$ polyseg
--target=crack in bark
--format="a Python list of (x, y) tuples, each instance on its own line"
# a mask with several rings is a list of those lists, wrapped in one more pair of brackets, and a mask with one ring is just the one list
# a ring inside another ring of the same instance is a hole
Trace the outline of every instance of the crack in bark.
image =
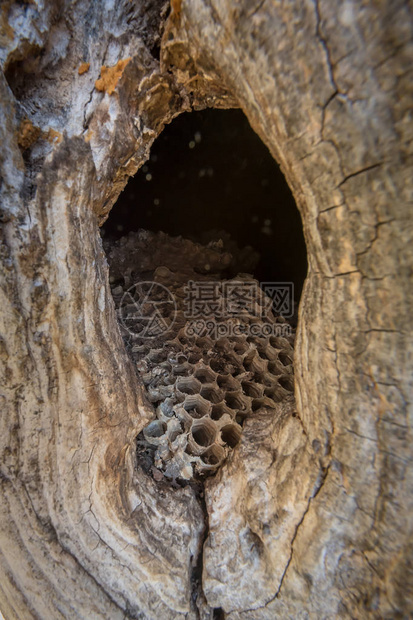
[[(315, 34), (322, 46), (324, 50), (326, 58), (327, 65), (329, 73), (330, 81), (335, 90), (334, 96), (340, 92), (334, 76), (333, 69), (333, 64), (331, 60), (330, 50), (329, 50), (326, 39), (321, 32), (321, 18), (319, 6), (319, 0), (313, 0), (315, 9), (316, 19), (316, 30)], [(326, 106), (333, 97), (331, 97), (329, 101), (324, 105)]]
[[(364, 255), (368, 253), (372, 248), (373, 244), (378, 240), (379, 232), (379, 228), (384, 225), (393, 222), (395, 218), (391, 218), (391, 219), (377, 223), (374, 228), (374, 236), (363, 251), (356, 252), (356, 262), (358, 265), (359, 258)], [(384, 277), (392, 277), (393, 274), (388, 274)], [(367, 317), (371, 309), (368, 308)], [(368, 318), (365, 320), (370, 324)], [(363, 276), (367, 278), (367, 277), (363, 272)], [(366, 305), (368, 306), (367, 300)], [(358, 268), (361, 274), (360, 269)]]
[(324, 141), (323, 133), (324, 133), (325, 118), (326, 110), (329, 104), (334, 100), (337, 95), (339, 95), (339, 92), (336, 88), (334, 91), (323, 105), (321, 115), (322, 115), (321, 122), (321, 136)]
[(323, 214), (338, 208), (342, 206), (345, 206), (345, 203), (341, 203), (337, 205), (333, 205), (324, 209), (320, 210), (318, 214), (319, 215)]
[(353, 430), (344, 427), (344, 430), (349, 433), (354, 435), (362, 439), (373, 442), (373, 443), (377, 443), (377, 439), (362, 435)]
[(331, 280), (339, 277), (343, 277), (349, 275), (356, 274), (354, 273), (359, 273), (359, 269), (354, 269), (356, 270), (349, 271), (347, 272), (335, 273), (331, 276), (329, 276), (325, 275), (324, 277), (329, 280)]
[(312, 501), (315, 499), (323, 487), (331, 467), (331, 458), (330, 461), (324, 469), (320, 469), (320, 477), (318, 485), (312, 495), (309, 497), (307, 505), (300, 520), (297, 524), (293, 535), (290, 542), (290, 554), (280, 580), (279, 586), (274, 596), (263, 605), (259, 607), (244, 610), (244, 612), (256, 611), (262, 609), (264, 609), (276, 599), (279, 595), (289, 567), (291, 563), (294, 551), (294, 543), (297, 537), (300, 528), (306, 516), (310, 509)]
[(363, 173), (379, 167), (383, 165), (386, 162), (382, 161), (365, 167), (348, 175), (346, 175), (344, 179), (339, 183), (338, 187), (340, 187), (350, 179)]
[(291, 552), (284, 571), (280, 581), (279, 587), (275, 596), (272, 600), (274, 600), (278, 596), (280, 592), (288, 569), (292, 560), (294, 549), (294, 543), (298, 534), (298, 532), (306, 516), (309, 511), (311, 506), (311, 502), (315, 499), (324, 485), (330, 469), (331, 461), (330, 462), (325, 469), (325, 470), (322, 474), (320, 482), (314, 493), (310, 497), (306, 508), (301, 519), (297, 525), (293, 536), (291, 542)]
[(198, 602), (199, 598), (203, 599), (203, 606), (207, 605), (207, 600), (203, 588), (203, 557), (204, 547), (209, 534), (209, 517), (205, 499), (205, 488), (203, 483), (202, 488), (197, 495), (198, 503), (203, 513), (204, 519), (204, 528), (200, 542), (198, 553), (193, 562), (193, 568), (190, 576), (191, 586), (191, 596), (190, 605), (195, 614), (196, 614), (197, 620), (201, 620), (201, 611)]

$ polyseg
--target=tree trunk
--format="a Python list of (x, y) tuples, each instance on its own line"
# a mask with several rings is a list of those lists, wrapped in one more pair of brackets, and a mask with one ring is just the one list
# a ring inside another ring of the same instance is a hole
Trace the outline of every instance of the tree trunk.
[[(1, 148), (1, 433), (0, 608), (6, 618), (214, 618), (222, 614), (232, 620), (287, 618), (401, 618), (413, 615), (412, 520), (412, 290), (410, 284), (412, 265), (412, 12), (408, 2), (367, 3), (318, 0), (290, 1), (173, 0), (171, 12), (163, 1), (76, 2), (7, 2), (2, 6)], [(246, 423), (240, 448), (205, 488), (207, 519), (191, 488), (162, 490), (136, 466), (135, 439), (152, 414), (119, 334), (99, 229), (127, 181), (147, 159), (151, 144), (165, 125), (181, 112), (208, 107), (242, 107), (252, 126), (281, 165), (301, 212), (310, 268), (301, 301), (295, 358), (297, 414), (281, 402), (277, 416), (269, 417), (264, 410)]]

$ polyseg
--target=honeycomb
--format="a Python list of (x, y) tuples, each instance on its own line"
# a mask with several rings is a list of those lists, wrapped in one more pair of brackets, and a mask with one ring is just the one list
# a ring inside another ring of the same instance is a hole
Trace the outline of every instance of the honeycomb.
[[(112, 293), (124, 342), (154, 409), (154, 418), (137, 437), (137, 447), (147, 468), (158, 481), (165, 478), (169, 481), (191, 481), (215, 473), (241, 439), (243, 421), (262, 407), (274, 408), (276, 403), (292, 396), (294, 388), (293, 371), (293, 350), (294, 334), (284, 318), (272, 316), (271, 303), (261, 290), (252, 308), (245, 308), (233, 318), (224, 317), (222, 321), (211, 321), (210, 315), (201, 314), (194, 319), (188, 317), (187, 300), (191, 282), (205, 283), (205, 287), (213, 286), (215, 309), (221, 307), (224, 286), (257, 283), (249, 274), (240, 273), (234, 278), (224, 278), (234, 259), (219, 241), (203, 246), (181, 238), (172, 238), (163, 233), (141, 231), (128, 235), (106, 249), (110, 266)], [(145, 303), (149, 292), (156, 301), (157, 317), (151, 322), (149, 334)], [(138, 300), (140, 312), (134, 313)]]

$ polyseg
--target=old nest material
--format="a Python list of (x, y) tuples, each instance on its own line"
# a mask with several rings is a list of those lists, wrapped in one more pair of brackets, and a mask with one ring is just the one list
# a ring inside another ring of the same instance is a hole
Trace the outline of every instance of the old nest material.
[[(274, 317), (270, 301), (250, 274), (240, 273), (234, 278), (225, 278), (235, 260), (239, 265), (239, 256), (235, 257), (225, 250), (220, 239), (205, 246), (180, 238), (172, 238), (163, 233), (152, 233), (142, 230), (122, 238), (113, 244), (105, 241), (111, 272), (112, 292), (125, 345), (146, 388), (147, 395), (154, 408), (154, 418), (139, 435), (137, 445), (141, 461), (157, 480), (188, 481), (216, 472), (241, 438), (243, 420), (262, 407), (273, 408), (277, 402), (293, 396), (293, 350), (294, 334), (283, 316)], [(228, 308), (228, 290), (239, 291), (232, 308)]]

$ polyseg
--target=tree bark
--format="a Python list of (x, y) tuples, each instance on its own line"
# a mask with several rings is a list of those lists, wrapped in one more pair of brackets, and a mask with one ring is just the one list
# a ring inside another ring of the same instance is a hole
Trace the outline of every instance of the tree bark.
[[(273, 1), (187, 0), (172, 2), (171, 13), (163, 1), (76, 3), (32, 0), (29, 4), (8, 2), (2, 8), (1, 87), (1, 259), (0, 289), (1, 433), (0, 608), (6, 618), (212, 618), (218, 607), (230, 620), (284, 618), (402, 618), (413, 614), (412, 523), (412, 252), (412, 10), (406, 1), (371, 3), (310, 0), (281, 3)], [(262, 411), (246, 424), (241, 443), (219, 474), (205, 485), (209, 526), (191, 488), (163, 491), (136, 466), (135, 439), (152, 414), (119, 334), (99, 230), (128, 179), (148, 157), (150, 146), (165, 125), (181, 112), (206, 107), (242, 107), (252, 126), (281, 165), (301, 212), (310, 265), (300, 308), (295, 360), (297, 409), (295, 415), (283, 404), (275, 418)]]

